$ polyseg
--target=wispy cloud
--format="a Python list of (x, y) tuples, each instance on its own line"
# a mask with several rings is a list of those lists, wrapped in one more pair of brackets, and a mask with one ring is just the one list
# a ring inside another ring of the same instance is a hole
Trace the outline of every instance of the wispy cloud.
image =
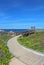
[(37, 7), (29, 8), (21, 8), (25, 11), (36, 11), (43, 10), (44, 8), (44, 6), (35, 6)]

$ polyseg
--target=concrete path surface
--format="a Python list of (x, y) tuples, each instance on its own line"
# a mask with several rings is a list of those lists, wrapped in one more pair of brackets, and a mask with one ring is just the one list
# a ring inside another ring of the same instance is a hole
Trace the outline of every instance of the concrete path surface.
[(14, 58), (11, 59), (9, 65), (26, 65), (23, 63), (19, 60), (14, 57)]
[[(28, 49), (22, 46), (18, 43), (17, 38), (20, 36), (18, 36), (11, 38), (7, 43), (7, 45), (11, 53), (18, 59), (27, 65), (44, 65), (44, 54), (40, 53), (37, 52), (30, 49)], [(14, 61), (13, 60), (13, 62), (14, 62)]]

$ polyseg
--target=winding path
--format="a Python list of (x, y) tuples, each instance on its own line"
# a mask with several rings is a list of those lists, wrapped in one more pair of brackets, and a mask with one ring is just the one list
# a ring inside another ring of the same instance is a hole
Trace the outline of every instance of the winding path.
[[(28, 49), (20, 45), (17, 41), (17, 38), (20, 36), (18, 36), (11, 38), (7, 43), (7, 45), (11, 53), (19, 60), (25, 64), (23, 65), (44, 65), (44, 54), (40, 53), (37, 52), (30, 49)], [(15, 64), (14, 63), (14, 65), (15, 65)], [(17, 65), (17, 64), (16, 63), (16, 65)]]

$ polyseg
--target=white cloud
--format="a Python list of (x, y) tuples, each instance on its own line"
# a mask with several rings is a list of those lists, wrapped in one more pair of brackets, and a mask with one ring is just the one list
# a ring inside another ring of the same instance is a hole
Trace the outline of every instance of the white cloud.
[(29, 8), (22, 8), (22, 10), (27, 11), (34, 11), (43, 10), (44, 8), (44, 6), (35, 6), (37, 7)]

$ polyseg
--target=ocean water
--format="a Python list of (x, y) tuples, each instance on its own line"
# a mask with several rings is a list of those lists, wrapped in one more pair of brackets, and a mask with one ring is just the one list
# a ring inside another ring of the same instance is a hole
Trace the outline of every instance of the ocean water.
[(27, 30), (29, 29), (1, 29), (7, 32), (11, 31), (16, 32), (22, 32)]

